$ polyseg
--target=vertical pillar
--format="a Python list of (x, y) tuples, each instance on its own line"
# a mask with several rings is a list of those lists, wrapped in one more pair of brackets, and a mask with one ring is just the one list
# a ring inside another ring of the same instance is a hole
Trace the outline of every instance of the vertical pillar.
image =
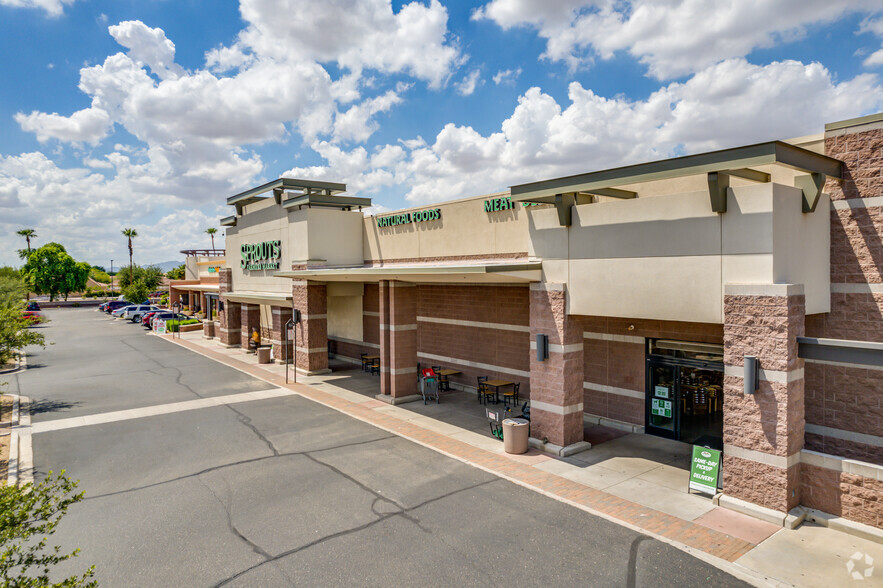
[(232, 269), (228, 268), (223, 268), (219, 274), (219, 305), (223, 305), (223, 309), (219, 308), (219, 328), (220, 326), (219, 338), (222, 344), (228, 347), (238, 347), (240, 344), (241, 312), (240, 305), (234, 302), (230, 302), (225, 299), (225, 294), (229, 293), (233, 290), (232, 275)]
[(173, 287), (170, 287), (169, 294), (168, 307), (171, 308), (175, 303), (180, 301), (180, 291)]
[(327, 307), (326, 285), (320, 282), (304, 281), (293, 281), (292, 288), (292, 306), (301, 312), (301, 322), (295, 326), (296, 340), (296, 360), (295, 367), (299, 372), (309, 375), (325, 373), (329, 373), (328, 364)]
[(253, 304), (243, 304), (241, 306), (241, 347), (247, 351), (249, 347), (249, 343), (253, 330), (257, 329), (260, 334), (260, 306)]
[[(755, 285), (727, 284), (725, 288), (724, 305), (724, 451), (722, 471), (723, 494), (781, 512), (787, 512), (800, 503), (799, 472), (799, 459), (804, 440), (804, 361), (797, 357), (797, 337), (804, 335), (805, 301), (803, 286), (787, 284)], [(759, 389), (753, 394), (745, 394), (744, 359), (746, 355), (758, 357), (759, 367)]]
[(285, 326), (292, 317), (292, 309), (290, 308), (272, 306), (271, 311), (272, 316), (271, 339), (273, 350), (273, 355), (277, 362), (284, 362), (286, 357), (290, 363), (293, 359), (293, 343), (289, 340), (287, 344), (282, 343), (285, 339), (284, 332)]
[(239, 303), (224, 301), (224, 310), (220, 312), (219, 316), (220, 328), (220, 340), (222, 344), (228, 347), (239, 347), (241, 343), (241, 306)]
[[(568, 455), (591, 447), (583, 438), (583, 326), (566, 312), (566, 292), (563, 284), (530, 284), (530, 317), (531, 351), (530, 367), (531, 435), (539, 446), (546, 451), (560, 455)], [(536, 355), (536, 337), (539, 333), (549, 337), (549, 357), (539, 362)]]
[(394, 404), (416, 400), (418, 392), (416, 377), (417, 351), (417, 325), (416, 321), (417, 303), (417, 289), (415, 284), (395, 281), (382, 281), (380, 287), (381, 373), (381, 393), (378, 397)]

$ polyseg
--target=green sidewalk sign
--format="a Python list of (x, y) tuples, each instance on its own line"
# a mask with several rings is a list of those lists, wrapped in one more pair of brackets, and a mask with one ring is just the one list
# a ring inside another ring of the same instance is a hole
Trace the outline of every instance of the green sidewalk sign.
[(721, 451), (698, 446), (693, 446), (689, 484), (689, 489), (713, 495), (717, 493), (717, 487), (720, 470), (720, 465)]

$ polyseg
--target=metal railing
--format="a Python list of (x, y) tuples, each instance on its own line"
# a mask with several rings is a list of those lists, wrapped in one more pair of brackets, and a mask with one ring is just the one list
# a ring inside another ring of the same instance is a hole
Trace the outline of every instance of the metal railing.
[(179, 252), (187, 256), (225, 256), (225, 249), (191, 249), (189, 250), (182, 250)]

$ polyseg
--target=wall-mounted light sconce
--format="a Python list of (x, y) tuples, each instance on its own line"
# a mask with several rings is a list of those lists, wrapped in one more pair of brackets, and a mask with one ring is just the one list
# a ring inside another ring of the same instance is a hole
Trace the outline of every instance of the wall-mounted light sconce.
[(537, 361), (543, 361), (549, 357), (549, 349), (548, 336), (543, 334), (536, 334), (536, 341)]
[(746, 395), (755, 393), (759, 387), (759, 367), (757, 358), (754, 356), (744, 356), (744, 392)]

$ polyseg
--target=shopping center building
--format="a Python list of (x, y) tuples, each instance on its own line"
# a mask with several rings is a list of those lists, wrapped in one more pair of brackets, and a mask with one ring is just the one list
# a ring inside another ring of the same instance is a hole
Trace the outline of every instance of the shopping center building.
[(378, 398), (397, 404), (418, 398), (418, 366), (443, 365), (461, 373), (450, 378), (456, 388), (475, 389), (478, 376), (510, 381), (530, 403), (532, 445), (560, 456), (592, 449), (582, 440), (585, 423), (596, 423), (723, 449), (722, 494), (733, 501), (787, 513), (798, 504), (883, 529), (883, 176), (883, 114), (826, 125), (825, 133), (518, 185), (505, 192), (369, 216), (370, 199), (346, 195), (344, 184), (282, 178), (226, 199), (235, 212), (221, 222), (226, 228), (226, 267), (219, 272), (219, 334), (222, 344), (245, 347), (256, 329), (278, 360), (292, 358), (299, 373), (318, 374), (329, 370), (329, 354), (358, 363), (362, 354), (379, 356)]

